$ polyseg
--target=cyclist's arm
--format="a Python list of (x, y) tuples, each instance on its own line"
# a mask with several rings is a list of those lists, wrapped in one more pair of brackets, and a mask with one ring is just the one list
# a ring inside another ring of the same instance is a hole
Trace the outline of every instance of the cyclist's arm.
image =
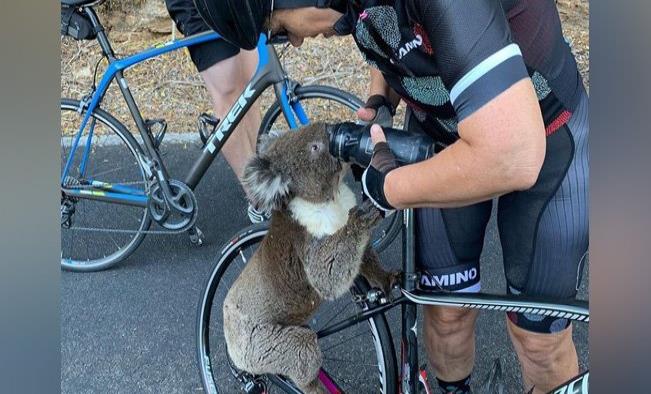
[(385, 195), (390, 204), (400, 208), (418, 206), (450, 207), (467, 205), (517, 190), (527, 189), (535, 183), (545, 155), (545, 130), (537, 98), (518, 46), (512, 41), (507, 19), (498, 1), (473, 0), (414, 0), (422, 19), (423, 28), (437, 62), (436, 67), (451, 95), (451, 100), (459, 120), (459, 140), (428, 161), (394, 170), (387, 175), (385, 186)]
[(486, 200), (512, 191), (528, 189), (535, 183), (545, 155), (545, 131), (536, 96), (530, 81), (524, 78), (505, 91), (459, 124), (459, 140), (429, 160), (393, 170), (386, 177), (384, 191), (388, 202), (396, 208), (421, 207), (458, 207)]
[[(381, 72), (376, 69), (372, 68), (370, 70), (370, 84), (368, 97), (371, 98), (372, 96), (379, 95), (383, 96), (388, 99), (394, 110), (399, 103), (400, 98), (394, 90), (388, 85)], [(367, 122), (374, 121), (378, 121), (382, 124), (391, 125), (393, 122), (391, 113), (387, 113), (382, 117), (379, 120), (375, 118), (376, 114), (375, 109), (364, 106), (357, 111), (357, 114), (360, 119)], [(370, 105), (368, 101), (366, 105)], [(384, 117), (390, 117), (387, 119)]]
[(370, 68), (370, 78), (369, 97), (378, 94), (388, 98), (395, 108), (399, 104), (400, 98), (395, 92), (388, 84), (385, 80), (381, 72), (374, 68)]

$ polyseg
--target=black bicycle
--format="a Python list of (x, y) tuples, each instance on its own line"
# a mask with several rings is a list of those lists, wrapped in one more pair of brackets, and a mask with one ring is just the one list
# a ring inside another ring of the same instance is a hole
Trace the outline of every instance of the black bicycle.
[[(415, 262), (414, 210), (408, 209), (394, 214), (400, 230), (392, 234), (387, 243), (402, 233), (402, 277), (400, 285), (391, 298), (377, 289), (371, 288), (363, 278), (357, 278), (348, 298), (344, 297), (331, 302), (325, 302), (308, 324), (317, 334), (325, 362), (318, 378), (330, 393), (349, 393), (370, 392), (416, 394), (419, 386), (429, 394), (425, 372), (419, 368), (416, 326), (418, 305), (432, 305), (522, 313), (562, 318), (587, 323), (589, 319), (588, 301), (570, 301), (514, 295), (480, 294), (445, 292), (423, 292), (418, 289), (418, 275)], [(222, 327), (222, 304), (228, 291), (245, 266), (268, 231), (266, 223), (249, 227), (241, 231), (226, 244), (212, 269), (200, 298), (197, 317), (197, 353), (203, 387), (209, 393), (231, 393), (236, 392), (255, 393), (272, 392), (301, 393), (289, 380), (281, 376), (254, 376), (235, 368), (228, 357)], [(372, 147), (368, 130), (360, 133), (359, 126), (342, 123), (331, 136), (330, 151), (337, 157), (362, 164), (370, 161)], [(388, 141), (399, 162), (408, 163), (419, 161), (432, 155), (435, 148), (430, 137), (418, 134), (385, 129)], [(396, 360), (394, 345), (385, 314), (397, 306), (401, 307), (401, 329), (400, 364)], [(554, 392), (559, 393), (587, 393), (589, 375), (586, 371)], [(488, 392), (500, 392), (498, 387), (487, 387)]]
[[(417, 275), (414, 257), (413, 210), (406, 210), (395, 214), (401, 218), (403, 269), (399, 296), (391, 301), (380, 291), (369, 287), (368, 283), (361, 277), (356, 280), (348, 298), (344, 297), (323, 305), (308, 324), (316, 331), (324, 357), (324, 364), (320, 378), (325, 387), (334, 388), (331, 393), (379, 392), (384, 393), (418, 393), (417, 388), (424, 375), (419, 367), (416, 327), (418, 305), (434, 305), (555, 316), (581, 322), (589, 322), (588, 302), (584, 301), (561, 302), (557, 300), (510, 295), (420, 292), (417, 288)], [(251, 393), (274, 392), (301, 393), (290, 381), (281, 376), (255, 376), (237, 370), (229, 360), (223, 335), (221, 310), (226, 294), (268, 231), (267, 223), (251, 226), (241, 231), (226, 244), (212, 270), (200, 298), (197, 317), (197, 355), (203, 387), (209, 393), (229, 393), (238, 392)], [(401, 340), (400, 365), (396, 360), (394, 345), (385, 314), (397, 306), (401, 307)], [(573, 387), (573, 393), (587, 393), (588, 371), (567, 383)]]
[[(81, 100), (61, 99), (61, 236), (61, 267), (75, 271), (95, 271), (108, 268), (128, 257), (139, 246), (146, 234), (172, 234), (188, 232), (193, 244), (202, 244), (202, 232), (195, 225), (199, 207), (193, 191), (240, 121), (263, 91), (273, 86), (276, 99), (263, 118), (259, 133), (266, 133), (275, 128), (295, 128), (317, 118), (312, 112), (319, 112), (318, 121), (356, 119), (355, 112), (363, 102), (349, 93), (327, 86), (303, 86), (286, 75), (274, 45), (286, 43), (286, 38), (261, 36), (257, 48), (259, 63), (255, 74), (222, 121), (202, 113), (199, 119), (199, 133), (204, 144), (201, 153), (183, 181), (171, 178), (164, 163), (160, 148), (167, 131), (167, 123), (162, 119), (144, 119), (129, 89), (124, 70), (154, 57), (200, 43), (221, 39), (217, 33), (209, 32), (166, 42), (122, 59), (117, 58), (93, 7), (104, 0), (62, 0), (62, 33), (77, 39), (96, 39), (109, 66), (97, 84)], [(101, 108), (102, 98), (115, 79), (138, 130), (135, 137), (121, 122)], [(374, 244), (380, 251), (399, 226), (388, 220), (374, 238)], [(153, 220), (161, 229), (149, 230)]]

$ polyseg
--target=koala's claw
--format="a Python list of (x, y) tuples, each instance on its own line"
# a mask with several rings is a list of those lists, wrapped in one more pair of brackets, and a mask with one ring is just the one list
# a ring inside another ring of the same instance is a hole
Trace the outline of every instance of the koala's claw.
[(365, 227), (372, 227), (379, 223), (382, 219), (382, 212), (377, 208), (373, 204), (370, 200), (365, 200), (359, 205), (351, 209), (351, 213), (357, 218), (358, 218)]
[(403, 273), (400, 271), (398, 272), (391, 272), (391, 278), (389, 287), (388, 296), (389, 300), (392, 301), (396, 299), (402, 295), (401, 286)]
[(376, 286), (380, 288), (383, 292), (388, 301), (393, 301), (401, 295), (400, 285), (402, 272), (386, 272), (386, 275), (382, 279), (381, 283), (377, 283)]

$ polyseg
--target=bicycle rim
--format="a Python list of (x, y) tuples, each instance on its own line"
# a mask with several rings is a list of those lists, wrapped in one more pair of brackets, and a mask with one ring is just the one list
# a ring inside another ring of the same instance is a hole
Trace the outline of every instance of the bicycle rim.
[[(242, 392), (242, 387), (236, 380), (231, 371), (221, 327), (221, 312), (222, 302), (228, 290), (245, 265), (268, 230), (264, 224), (252, 226), (242, 232), (222, 250), (222, 255), (213, 268), (199, 304), (198, 313), (197, 347), (201, 377), (204, 388), (208, 393), (225, 393)], [(396, 367), (392, 342), (384, 316), (378, 315), (373, 318), (341, 331), (319, 341), (323, 354), (324, 360), (323, 368), (346, 393), (368, 392), (393, 393), (396, 389)], [(350, 297), (343, 297), (333, 303), (322, 306), (309, 322), (310, 327), (317, 330), (354, 312), (359, 310)], [(296, 393), (300, 392), (288, 379), (278, 376), (262, 376), (269, 393)], [(366, 286), (364, 282), (358, 282), (361, 287)]]
[[(361, 100), (351, 94), (329, 86), (311, 85), (313, 86), (300, 86), (295, 89), (295, 95), (294, 99), (300, 102), (311, 123), (318, 122), (335, 123), (347, 121), (358, 122), (356, 112), (363, 104)], [(379, 253), (386, 249), (398, 235), (401, 222), (399, 216), (394, 214), (386, 218), (374, 229), (372, 237), (372, 246)], [(258, 135), (268, 134), (270, 130), (283, 132), (290, 129), (282, 113), (280, 105), (277, 101), (267, 111), (263, 117)], [(345, 181), (360, 200), (362, 192), (359, 183), (354, 181), (349, 173)]]
[[(145, 236), (142, 232), (149, 228), (151, 221), (146, 208), (80, 198), (72, 199), (61, 192), (62, 225), (61, 234), (61, 264), (63, 268), (74, 271), (95, 271), (105, 269), (125, 259), (136, 249)], [(98, 109), (93, 114), (80, 140), (67, 176), (64, 182), (67, 187), (88, 187), (92, 181), (127, 187), (137, 193), (148, 194), (148, 187), (144, 170), (137, 159), (137, 146), (134, 139), (118, 121), (109, 114)], [(71, 151), (74, 139), (84, 113), (78, 112), (79, 101), (63, 99), (61, 103), (61, 169), (62, 173)], [(94, 127), (92, 139), (88, 138), (90, 126)], [(82, 164), (84, 156), (87, 157), (84, 172)], [(70, 219), (69, 223), (63, 223), (66, 218)], [(70, 215), (70, 204), (74, 209)]]

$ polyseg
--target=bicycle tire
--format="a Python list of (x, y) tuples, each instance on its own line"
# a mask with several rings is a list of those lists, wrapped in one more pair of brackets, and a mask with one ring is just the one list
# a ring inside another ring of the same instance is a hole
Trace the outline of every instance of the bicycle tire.
[[(350, 93), (344, 91), (333, 87), (320, 85), (299, 86), (295, 88), (292, 100), (296, 101), (300, 101), (312, 99), (323, 99), (333, 101), (349, 108), (355, 111), (365, 104), (358, 98)], [(399, 233), (401, 228), (401, 222), (399, 212), (395, 212), (395, 214), (384, 220), (384, 222), (374, 235), (372, 241), (373, 248), (379, 253), (385, 250), (393, 241)], [(277, 100), (266, 112), (262, 119), (258, 134), (258, 139), (264, 134), (268, 133), (282, 112), (280, 103)]]
[[(211, 269), (210, 274), (203, 289), (198, 306), (196, 335), (198, 364), (203, 388), (207, 393), (214, 394), (225, 392), (231, 393), (233, 389), (221, 391), (218, 388), (218, 384), (213, 373), (214, 369), (211, 359), (210, 344), (210, 328), (211, 314), (218, 286), (226, 272), (244, 248), (257, 244), (262, 241), (268, 230), (268, 223), (260, 223), (248, 227), (242, 230), (222, 248), (220, 257)], [(397, 364), (395, 358), (395, 350), (387, 321), (383, 314), (379, 314), (367, 319), (372, 333), (376, 357), (378, 358), (378, 370), (381, 381), (381, 393), (397, 393)], [(275, 385), (279, 385), (282, 392), (295, 393), (301, 393), (298, 389), (284, 377), (272, 376), (267, 379)], [(369, 287), (365, 280), (358, 278), (355, 282), (355, 292), (366, 292)]]
[[(66, 229), (62, 227), (61, 267), (67, 271), (88, 272), (105, 270), (124, 260), (134, 252), (141, 243), (145, 236), (142, 232), (148, 230), (151, 224), (151, 219), (146, 209), (139, 208), (144, 212), (139, 220), (137, 230), (128, 240), (124, 247), (120, 247), (113, 236), (109, 236), (113, 242), (118, 246), (118, 250), (110, 254), (94, 259), (88, 259), (84, 261), (64, 257), (65, 244), (64, 239)], [(124, 144), (131, 155), (135, 158), (142, 153), (141, 147), (126, 127), (110, 114), (102, 109), (96, 108), (90, 116), (119, 138), (114, 138), (110, 135), (106, 135), (106, 140), (114, 141), (118, 144)], [(86, 113), (78, 110), (82, 108), (80, 100), (68, 99), (61, 99), (60, 107), (62, 116), (62, 128), (66, 111), (73, 111), (78, 112), (80, 116)], [(145, 172), (137, 158), (133, 163), (138, 169), (138, 176), (142, 178), (144, 192), (148, 190)], [(65, 137), (63, 131), (61, 147), (63, 153)], [(67, 156), (62, 158), (62, 167)], [(62, 203), (65, 196), (62, 191)], [(87, 225), (92, 227), (95, 223)], [(87, 244), (85, 249), (90, 249)]]

